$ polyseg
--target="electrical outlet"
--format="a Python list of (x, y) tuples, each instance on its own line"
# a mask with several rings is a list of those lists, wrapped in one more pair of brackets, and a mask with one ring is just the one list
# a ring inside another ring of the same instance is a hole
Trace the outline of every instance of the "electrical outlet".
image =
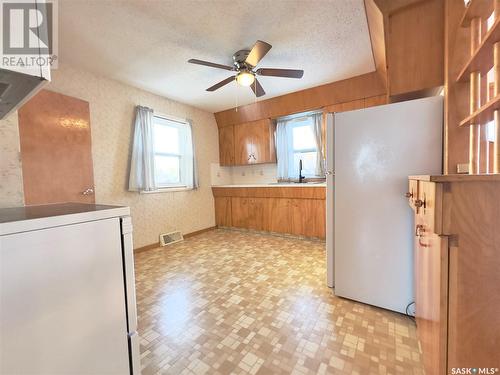
[(461, 174), (465, 174), (469, 172), (469, 164), (467, 163), (461, 163), (457, 164), (457, 173)]

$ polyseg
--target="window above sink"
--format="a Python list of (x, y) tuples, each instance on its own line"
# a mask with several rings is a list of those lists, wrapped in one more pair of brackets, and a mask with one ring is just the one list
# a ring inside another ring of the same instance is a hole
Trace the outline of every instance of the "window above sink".
[(309, 114), (297, 115), (291, 118), (287, 117), (278, 119), (277, 124), (276, 142), (277, 146), (278, 176), (278, 180), (293, 180), (299, 178), (300, 161), (302, 161), (302, 176), (309, 178), (324, 178), (324, 160), (322, 150), (322, 112)]

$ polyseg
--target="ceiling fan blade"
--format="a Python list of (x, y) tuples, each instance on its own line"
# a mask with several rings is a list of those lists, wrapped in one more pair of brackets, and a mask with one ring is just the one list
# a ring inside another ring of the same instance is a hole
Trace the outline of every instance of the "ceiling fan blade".
[(214, 91), (235, 80), (235, 76), (231, 76), (210, 87), (205, 90), (207, 91)]
[(260, 68), (255, 71), (256, 74), (264, 76), (286, 77), (287, 78), (302, 78), (303, 76), (304, 71), (302, 70), (284, 69), (264, 68)]
[(258, 40), (257, 41), (252, 48), (250, 52), (245, 61), (248, 64), (254, 67), (258, 64), (258, 63), (268, 52), (272, 47), (271, 45), (265, 42)]
[(230, 71), (234, 70), (234, 67), (229, 66), (205, 61), (196, 59), (192, 59), (188, 60), (188, 63), (196, 64), (210, 67), (222, 69), (226, 70), (230, 70)]
[(253, 91), (256, 96), (256, 97), (260, 97), (266, 94), (264, 90), (257, 79), (255, 79), (253, 84), (251, 86), (252, 91)]

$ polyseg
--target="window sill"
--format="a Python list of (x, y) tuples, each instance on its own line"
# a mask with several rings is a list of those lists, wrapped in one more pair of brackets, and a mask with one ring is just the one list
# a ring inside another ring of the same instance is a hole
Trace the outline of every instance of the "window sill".
[(156, 190), (152, 191), (141, 191), (140, 194), (152, 194), (163, 193), (176, 192), (194, 190), (191, 188), (189, 188), (185, 186), (177, 186), (173, 187), (166, 187), (160, 188)]

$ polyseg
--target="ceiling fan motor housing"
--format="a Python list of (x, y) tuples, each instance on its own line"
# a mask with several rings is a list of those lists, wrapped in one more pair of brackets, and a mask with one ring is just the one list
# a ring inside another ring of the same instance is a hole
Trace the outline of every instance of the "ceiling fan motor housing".
[(250, 50), (238, 50), (233, 56), (234, 65), (239, 69), (242, 68), (246, 68), (250, 70), (254, 67), (247, 63), (245, 61), (248, 56), (250, 52)]

